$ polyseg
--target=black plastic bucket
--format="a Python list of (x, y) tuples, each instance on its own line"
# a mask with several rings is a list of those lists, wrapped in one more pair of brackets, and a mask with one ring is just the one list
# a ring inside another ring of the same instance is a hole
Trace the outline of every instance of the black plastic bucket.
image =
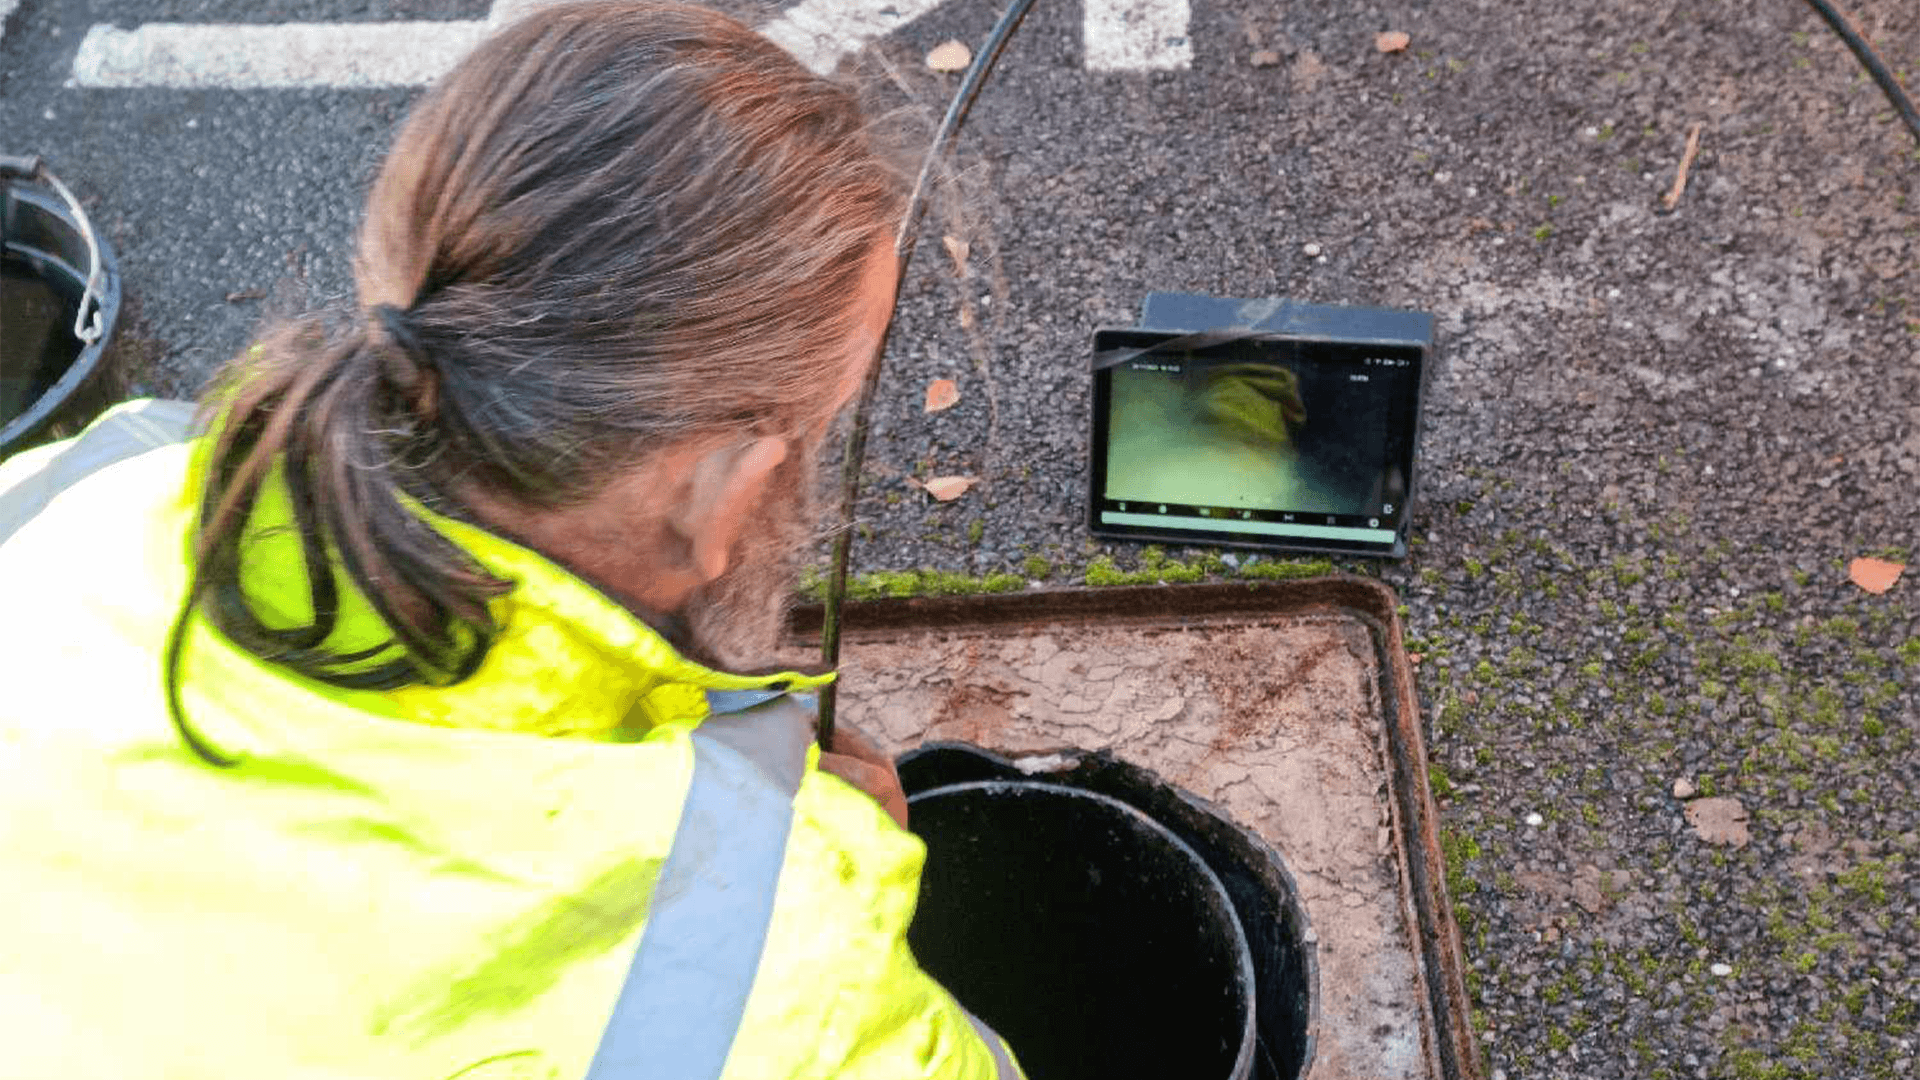
[(96, 233), (81, 206), (37, 158), (0, 157), (0, 459), (39, 440), (85, 405), (83, 393), (100, 373), (120, 307), (121, 283), (111, 248)]
[[(1313, 1063), (1318, 1000), (1316, 945), (1296, 883), (1276, 851), (1199, 798), (1165, 783), (1151, 772), (1102, 752), (1055, 755), (1037, 775), (1005, 758), (964, 743), (935, 742), (903, 755), (898, 766), (912, 808), (911, 826), (929, 840), (929, 875), (951, 876), (942, 863), (956, 847), (944, 838), (949, 831), (961, 840), (986, 835), (988, 829), (1010, 828), (1018, 843), (1030, 824), (1023, 820), (936, 821), (921, 810), (920, 795), (985, 781), (1059, 787), (1120, 802), (1147, 817), (1197, 855), (1228, 896), (1253, 966), (1255, 1046), (1250, 1072), (1231, 1072), (1202, 1053), (1159, 1072), (1139, 1067), (1143, 1059), (1126, 1053), (1108, 1076), (1248, 1077), (1252, 1080), (1302, 1080)], [(946, 967), (953, 967), (956, 993), (965, 1004), (993, 1016), (988, 999), (956, 989), (966, 979), (964, 945), (942, 942), (933, 916), (921, 915), (910, 935), (917, 953), (940, 957), (937, 975), (947, 982)], [(1007, 1034), (1033, 1080), (1054, 1080), (1036, 1069), (1029, 1058), (1054, 1046), (1071, 1056), (1083, 1037), (1125, 1042), (1133, 1034), (1123, 1029), (1069, 1037), (1057, 1011), (1049, 1013), (1031, 1050)], [(973, 850), (983, 864), (967, 871), (989, 882), (1020, 864), (992, 860), (1020, 858), (1029, 849), (1023, 845), (1003, 852)], [(1050, 898), (1034, 889), (1008, 898), (1016, 917), (1047, 908)], [(1123, 955), (1132, 943), (1129, 930), (1120, 926), (1109, 939), (1089, 943)], [(1073, 1008), (1085, 1008), (1096, 1022), (1110, 987), (1095, 987), (1092, 998), (1074, 1002)], [(1094, 834), (1079, 833), (1065, 841), (1067, 849), (1083, 849)], [(922, 905), (941, 899), (923, 888)], [(965, 904), (964, 883), (957, 884), (964, 894), (947, 899)], [(1085, 1069), (1065, 1076), (1094, 1075)], [(1043, 1011), (1054, 1004), (1041, 999)]]
[(1007, 1040), (1031, 1080), (1116, 1080), (1128, 1077), (1240, 1080), (1250, 1077), (1255, 1053), (1254, 978), (1250, 954), (1230, 899), (1218, 878), (1189, 846), (1149, 816), (1111, 797), (1063, 786), (1013, 778), (936, 787), (910, 797), (910, 821), (930, 850), (909, 940), (921, 965)]

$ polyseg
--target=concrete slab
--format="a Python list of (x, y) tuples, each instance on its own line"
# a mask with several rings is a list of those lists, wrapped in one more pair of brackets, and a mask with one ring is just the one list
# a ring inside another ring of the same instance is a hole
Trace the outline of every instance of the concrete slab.
[(1462, 1074), (1441, 1069), (1422, 943), (1411, 912), (1407, 845), (1395, 841), (1404, 808), (1396, 809), (1390, 731), (1394, 699), (1379, 624), (1334, 605), (1194, 617), (1168, 598), (1180, 591), (1161, 588), (1160, 602), (1135, 605), (1131, 616), (966, 623), (944, 612), (921, 625), (861, 626), (853, 615), (843, 641), (841, 717), (898, 753), (932, 739), (966, 741), (1046, 769), (1046, 755), (1063, 749), (1108, 750), (1209, 801), (1281, 852), (1299, 884), (1316, 940), (1321, 978), (1314, 1080), (1421, 1080)]

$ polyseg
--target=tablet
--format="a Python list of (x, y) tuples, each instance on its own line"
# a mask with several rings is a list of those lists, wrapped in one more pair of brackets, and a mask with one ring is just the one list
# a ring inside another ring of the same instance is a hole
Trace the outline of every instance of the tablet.
[(1416, 341), (1344, 341), (1257, 330), (1111, 329), (1095, 331), (1089, 521), (1095, 535), (1185, 544), (1224, 545), (1395, 557), (1406, 554), (1421, 395), (1430, 346)]

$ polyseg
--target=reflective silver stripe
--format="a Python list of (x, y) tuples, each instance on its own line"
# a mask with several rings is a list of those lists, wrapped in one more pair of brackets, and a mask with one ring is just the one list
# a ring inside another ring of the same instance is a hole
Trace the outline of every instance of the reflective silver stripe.
[(96, 423), (57, 454), (18, 477), (9, 477), (6, 469), (0, 466), (0, 544), (8, 539), (64, 491), (94, 473), (119, 462), (160, 447), (190, 439), (195, 406), (190, 402), (149, 400), (121, 408)]
[(1024, 1080), (1023, 1075), (1011, 1059), (1007, 1049), (998, 1034), (976, 1016), (962, 1007), (962, 1011), (974, 1028), (976, 1032), (989, 1049), (995, 1063), (997, 1080)]
[(752, 989), (763, 949), (815, 716), (810, 700), (788, 694), (757, 701), (710, 694), (716, 713), (693, 731), (694, 774), (639, 948), (587, 1075), (588, 1080), (705, 1080), (721, 1076)]

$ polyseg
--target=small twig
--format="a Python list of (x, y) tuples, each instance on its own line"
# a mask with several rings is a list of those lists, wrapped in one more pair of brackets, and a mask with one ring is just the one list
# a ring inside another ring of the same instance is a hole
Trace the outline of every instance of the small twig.
[(1665, 208), (1670, 211), (1676, 207), (1686, 188), (1690, 169), (1698, 153), (1703, 124), (1698, 121), (1689, 126), (1686, 144), (1678, 169), (1673, 187), (1663, 199)]

